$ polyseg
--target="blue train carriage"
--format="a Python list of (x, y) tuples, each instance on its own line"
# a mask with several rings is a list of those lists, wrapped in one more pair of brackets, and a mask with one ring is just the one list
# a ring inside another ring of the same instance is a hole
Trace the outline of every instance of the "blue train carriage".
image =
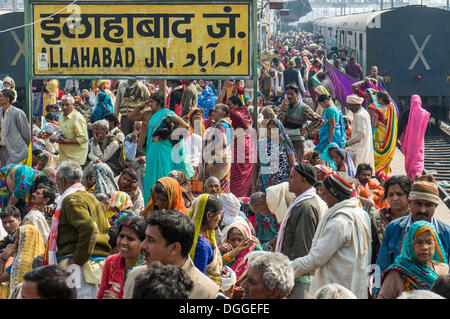
[(5, 32), (0, 32), (0, 42), (2, 45), (0, 52), (0, 78), (2, 81), (5, 76), (9, 76), (14, 79), (18, 96), (16, 104), (23, 108), (25, 97), (25, 51), (27, 50), (24, 46), (24, 28), (9, 30), (10, 29), (24, 24), (24, 12), (20, 11), (0, 10), (0, 31), (10, 30)]
[(433, 117), (447, 121), (449, 117), (450, 100), (450, 11), (442, 9), (423, 6), (406, 6), (403, 7), (337, 17), (323, 18), (315, 21), (315, 32), (321, 31), (328, 49), (332, 46), (348, 49), (350, 54), (356, 57), (364, 70), (365, 74), (369, 74), (371, 65), (377, 65), (387, 84), (389, 92), (398, 103), (404, 102), (409, 105), (411, 95), (417, 94), (421, 96), (424, 107), (431, 112)]

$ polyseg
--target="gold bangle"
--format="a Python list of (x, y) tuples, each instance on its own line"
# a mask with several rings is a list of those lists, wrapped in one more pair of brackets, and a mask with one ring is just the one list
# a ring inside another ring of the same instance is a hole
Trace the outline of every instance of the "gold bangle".
[(233, 261), (235, 259), (233, 258), (228, 254), (230, 253), (227, 253), (223, 255), (224, 260), (228, 263)]

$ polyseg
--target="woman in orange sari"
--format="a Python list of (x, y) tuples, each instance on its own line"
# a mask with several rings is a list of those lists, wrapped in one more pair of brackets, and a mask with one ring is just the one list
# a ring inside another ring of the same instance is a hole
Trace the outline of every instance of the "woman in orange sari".
[(150, 197), (147, 205), (141, 213), (140, 215), (145, 217), (150, 213), (156, 210), (160, 210), (164, 209), (171, 210), (178, 210), (182, 212), (187, 215), (188, 209), (185, 207), (180, 184), (174, 178), (170, 177), (163, 177), (158, 179), (156, 183), (153, 187), (151, 191), (151, 197)]

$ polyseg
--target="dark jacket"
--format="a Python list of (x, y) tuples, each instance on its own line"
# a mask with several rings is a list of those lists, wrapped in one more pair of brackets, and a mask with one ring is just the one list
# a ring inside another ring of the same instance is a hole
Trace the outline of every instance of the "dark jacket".
[(319, 222), (320, 215), (319, 214), (320, 210), (319, 203), (316, 198), (312, 198), (302, 201), (295, 206), (294, 206), (285, 227), (282, 245), (281, 252), (290, 258), (290, 260), (305, 256), (309, 253), (314, 235)]

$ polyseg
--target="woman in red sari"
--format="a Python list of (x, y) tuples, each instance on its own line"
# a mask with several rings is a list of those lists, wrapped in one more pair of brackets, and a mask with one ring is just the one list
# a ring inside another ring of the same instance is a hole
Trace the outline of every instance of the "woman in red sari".
[(253, 122), (250, 111), (244, 106), (241, 99), (237, 96), (232, 96), (227, 101), (230, 108), (230, 118), (232, 122), (232, 126), (235, 131), (233, 154), (233, 161), (231, 165), (231, 192), (237, 197), (248, 197), (250, 193), (252, 178), (254, 147), (252, 138), (253, 136), (252, 126)]

